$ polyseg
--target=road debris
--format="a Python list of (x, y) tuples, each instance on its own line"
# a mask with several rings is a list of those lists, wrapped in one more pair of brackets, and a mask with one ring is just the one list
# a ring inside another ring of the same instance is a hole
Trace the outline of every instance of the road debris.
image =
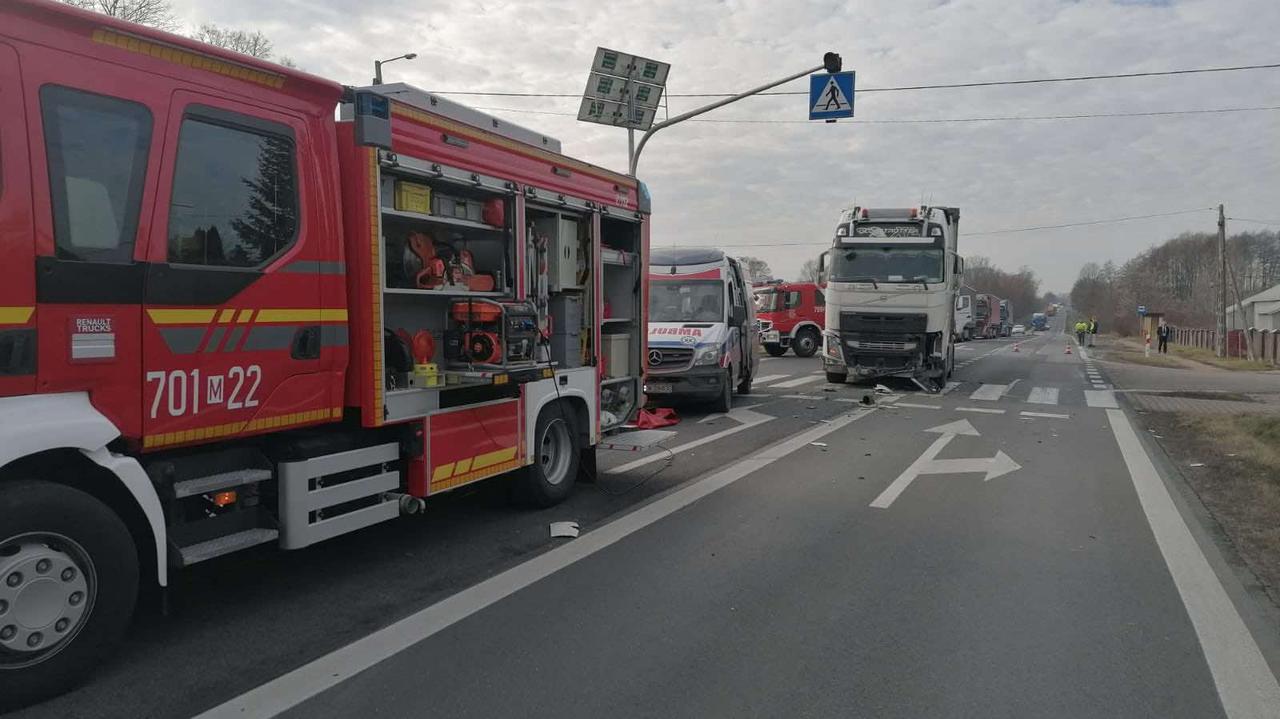
[(554, 522), (550, 524), (550, 538), (577, 538), (579, 535), (579, 523), (572, 521), (561, 521), (559, 522)]
[(1190, 467), (1197, 468), (1206, 466), (1205, 463), (1199, 462), (1194, 462), (1189, 464)]

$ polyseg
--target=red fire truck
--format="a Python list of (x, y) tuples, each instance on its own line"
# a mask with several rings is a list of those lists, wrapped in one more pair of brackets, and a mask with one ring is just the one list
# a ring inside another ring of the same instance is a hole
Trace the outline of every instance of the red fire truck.
[(589, 476), (601, 436), (622, 427), (639, 409), (645, 345), (649, 196), (636, 180), (567, 157), (556, 140), (404, 85), (355, 88), (46, 0), (9, 0), (0, 11), (0, 705), (14, 706), (54, 694), (83, 677), (125, 632), (140, 585), (168, 585), (170, 571), (259, 544), (300, 548), (420, 509), (424, 498), (494, 476), (513, 472), (513, 495), (544, 507), (564, 499), (580, 470)]
[(757, 313), (760, 320), (762, 344), (770, 356), (781, 357), (790, 347), (797, 357), (811, 357), (821, 345), (822, 331), (825, 320), (825, 298), (822, 290), (816, 283), (776, 281), (754, 287), (754, 292), (757, 299)]

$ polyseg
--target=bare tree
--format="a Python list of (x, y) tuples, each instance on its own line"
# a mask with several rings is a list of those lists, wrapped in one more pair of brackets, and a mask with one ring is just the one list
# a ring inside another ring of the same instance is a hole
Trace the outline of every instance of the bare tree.
[(227, 28), (223, 28), (211, 23), (205, 23), (199, 27), (191, 37), (195, 40), (261, 59), (270, 59), (273, 52), (273, 44), (261, 31), (249, 31)]
[(799, 272), (798, 281), (803, 282), (811, 282), (815, 283), (819, 281), (818, 262), (817, 258), (812, 258), (805, 261), (802, 265)]
[(749, 281), (753, 283), (759, 283), (772, 279), (772, 272), (767, 262), (759, 258), (751, 256), (743, 256), (738, 258), (747, 272)]
[(98, 12), (115, 18), (172, 32), (179, 28), (179, 23), (168, 0), (62, 0), (68, 4), (84, 9)]

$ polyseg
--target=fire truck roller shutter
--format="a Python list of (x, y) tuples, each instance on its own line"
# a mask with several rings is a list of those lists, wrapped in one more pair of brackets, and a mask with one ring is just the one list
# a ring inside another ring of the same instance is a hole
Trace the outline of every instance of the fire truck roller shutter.
[[(139, 463), (133, 458), (112, 454), (105, 446), (120, 435), (119, 430), (90, 404), (87, 393), (76, 392), (0, 398), (0, 425), (6, 428), (5, 442), (0, 443), (0, 476), (7, 466), (19, 459), (57, 450), (76, 450), (118, 479), (149, 527), (155, 545), (157, 580), (161, 586), (167, 586), (166, 532), (162, 509), (153, 487)], [(47, 478), (74, 485), (74, 477)], [(38, 467), (32, 472), (39, 478)]]

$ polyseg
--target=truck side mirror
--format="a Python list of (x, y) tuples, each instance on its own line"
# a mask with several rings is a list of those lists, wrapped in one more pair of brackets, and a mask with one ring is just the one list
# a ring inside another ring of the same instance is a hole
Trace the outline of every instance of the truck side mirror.
[(818, 284), (824, 288), (827, 284), (827, 260), (830, 251), (825, 251), (819, 255), (818, 262)]

